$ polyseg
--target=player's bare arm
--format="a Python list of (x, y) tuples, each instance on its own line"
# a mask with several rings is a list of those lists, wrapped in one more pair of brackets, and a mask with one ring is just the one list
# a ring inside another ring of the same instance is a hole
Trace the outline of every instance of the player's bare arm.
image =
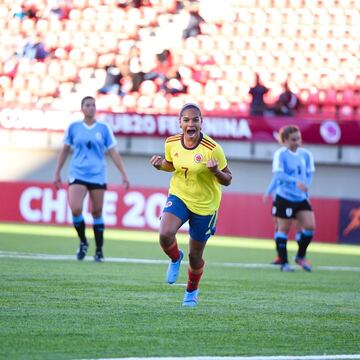
[(55, 172), (54, 179), (53, 183), (56, 189), (59, 189), (61, 185), (62, 182), (61, 177), (61, 170), (65, 162), (67, 157), (70, 152), (70, 146), (65, 144), (61, 150), (59, 155), (57, 161)]
[(122, 176), (122, 183), (126, 191), (129, 189), (130, 185), (130, 184), (122, 159), (120, 155), (117, 151), (115, 147), (114, 147), (109, 150), (109, 154), (115, 165), (120, 172)]
[(232, 178), (232, 174), (228, 166), (221, 170), (218, 167), (218, 163), (216, 159), (212, 159), (208, 160), (206, 165), (209, 170), (213, 173), (218, 180), (221, 185), (227, 186), (231, 184)]
[(166, 171), (167, 172), (171, 172), (175, 170), (172, 163), (169, 162), (164, 159), (160, 156), (158, 155), (154, 155), (150, 160), (151, 165), (155, 167), (158, 170)]

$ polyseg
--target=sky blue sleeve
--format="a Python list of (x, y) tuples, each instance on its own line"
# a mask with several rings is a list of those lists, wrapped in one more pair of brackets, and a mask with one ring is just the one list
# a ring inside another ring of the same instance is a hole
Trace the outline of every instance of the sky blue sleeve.
[(72, 129), (72, 125), (70, 125), (67, 129), (64, 135), (64, 138), (63, 143), (67, 145), (72, 146), (73, 144)]
[(271, 181), (268, 186), (265, 192), (266, 195), (270, 195), (270, 194), (274, 193), (275, 190), (277, 186), (278, 182), (274, 176), (271, 180)]
[(273, 160), (273, 167), (272, 165), (273, 171), (273, 178), (276, 181), (291, 183), (296, 183), (297, 179), (294, 177), (287, 175), (284, 170), (284, 153), (281, 148), (279, 150), (275, 152)]
[(308, 189), (311, 186), (313, 178), (313, 172), (308, 172), (306, 175), (306, 179), (305, 184)]
[(105, 124), (105, 135), (104, 144), (107, 150), (115, 146), (117, 143), (116, 139), (112, 130), (108, 124)]

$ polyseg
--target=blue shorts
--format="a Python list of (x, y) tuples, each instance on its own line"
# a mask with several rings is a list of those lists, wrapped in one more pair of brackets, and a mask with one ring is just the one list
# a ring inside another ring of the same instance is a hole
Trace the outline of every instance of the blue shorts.
[(171, 213), (181, 219), (183, 224), (187, 221), (189, 221), (189, 234), (192, 239), (200, 242), (204, 242), (208, 240), (210, 236), (215, 234), (216, 227), (218, 211), (211, 215), (205, 215), (205, 216), (196, 214), (190, 211), (182, 200), (176, 196), (170, 194), (167, 199), (163, 212), (167, 212)]

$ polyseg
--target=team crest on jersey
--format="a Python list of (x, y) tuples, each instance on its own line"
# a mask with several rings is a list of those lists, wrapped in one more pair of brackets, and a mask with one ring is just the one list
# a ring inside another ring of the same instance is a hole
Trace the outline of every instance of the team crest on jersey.
[(197, 153), (194, 157), (195, 162), (197, 163), (201, 163), (203, 160), (203, 156), (201, 155), (203, 154)]
[(165, 203), (165, 208), (171, 207), (172, 205), (172, 201), (167, 201), (166, 205)]
[(100, 132), (96, 132), (95, 136), (97, 140), (100, 140), (98, 141), (102, 140), (102, 134)]

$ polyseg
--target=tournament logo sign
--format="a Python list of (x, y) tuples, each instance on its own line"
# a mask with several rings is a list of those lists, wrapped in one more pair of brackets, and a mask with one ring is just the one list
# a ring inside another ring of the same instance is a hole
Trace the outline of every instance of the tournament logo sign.
[(340, 215), (339, 224), (339, 239), (341, 243), (360, 244), (360, 201), (350, 200), (341, 200), (340, 205), (340, 210), (339, 217)]
[(341, 137), (341, 131), (340, 127), (336, 121), (328, 120), (323, 122), (322, 123), (320, 127), (320, 134), (323, 139), (326, 143), (333, 144), (334, 144), (338, 143)]

